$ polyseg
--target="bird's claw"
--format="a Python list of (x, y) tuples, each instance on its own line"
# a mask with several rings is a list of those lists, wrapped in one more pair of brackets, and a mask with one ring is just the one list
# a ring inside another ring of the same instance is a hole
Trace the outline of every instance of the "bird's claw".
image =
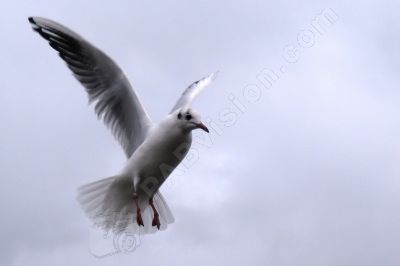
[(137, 213), (136, 220), (138, 225), (140, 226), (144, 226), (143, 220), (141, 214), (140, 210), (138, 210)]
[(153, 221), (152, 222), (152, 226), (157, 226), (158, 231), (160, 228), (160, 224), (161, 226), (160, 222), (159, 217), (158, 215), (154, 215)]

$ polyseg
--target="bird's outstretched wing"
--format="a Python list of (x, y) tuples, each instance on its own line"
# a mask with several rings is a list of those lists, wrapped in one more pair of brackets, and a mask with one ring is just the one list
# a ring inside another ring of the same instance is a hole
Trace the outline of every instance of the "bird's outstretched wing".
[(170, 113), (172, 113), (176, 110), (183, 107), (189, 107), (198, 94), (215, 79), (218, 73), (219, 72), (215, 72), (191, 84), (183, 93), (175, 105), (172, 109)]
[(122, 146), (127, 157), (130, 157), (135, 150), (143, 141), (152, 123), (125, 75), (112, 59), (71, 30), (55, 22), (48, 19), (37, 17), (30, 17), (29, 21), (32, 25), (33, 29), (49, 42), (50, 46), (58, 51), (59, 55), (66, 63), (75, 76), (85, 88), (89, 96), (89, 102), (95, 102), (95, 111), (99, 118), (103, 120), (106, 126), (110, 128), (113, 134)]

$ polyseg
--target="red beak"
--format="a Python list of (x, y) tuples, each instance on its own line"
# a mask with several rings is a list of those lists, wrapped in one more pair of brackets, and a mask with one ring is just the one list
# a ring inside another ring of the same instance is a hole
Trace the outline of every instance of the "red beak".
[(197, 128), (199, 128), (207, 132), (208, 133), (209, 133), (209, 129), (201, 122), (200, 122), (196, 124)]

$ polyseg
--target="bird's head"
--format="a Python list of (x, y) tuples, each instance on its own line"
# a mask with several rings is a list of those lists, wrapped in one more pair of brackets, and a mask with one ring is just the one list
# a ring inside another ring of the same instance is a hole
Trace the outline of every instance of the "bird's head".
[(196, 129), (201, 129), (209, 133), (209, 129), (201, 122), (200, 117), (198, 113), (189, 108), (181, 108), (174, 112), (174, 118), (176, 122), (179, 127), (186, 131), (190, 131)]

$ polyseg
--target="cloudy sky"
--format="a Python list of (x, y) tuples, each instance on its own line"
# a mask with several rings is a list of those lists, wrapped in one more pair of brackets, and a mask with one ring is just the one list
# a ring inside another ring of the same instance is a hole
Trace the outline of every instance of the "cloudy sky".
[[(400, 240), (400, 104), (399, 48), (400, 44), (399, 1), (229, 1), (118, 1), (34, 1), (3, 1), (0, 22), (1, 41), (0, 80), (1, 119), (0, 142), (0, 210), (0, 265), (207, 265), (336, 266), (392, 266), (400, 264), (399, 244)], [(30, 27), (26, 17), (33, 15), (46, 17), (59, 21), (78, 32), (107, 53), (124, 69), (153, 119), (157, 122), (168, 112), (183, 89), (193, 81), (216, 70), (220, 71), (219, 77), (193, 106), (213, 128), (208, 139), (198, 133), (193, 148), (194, 160), (186, 161), (187, 168), (174, 174), (161, 189), (177, 220), (166, 231), (133, 239), (139, 243), (133, 251), (123, 248), (124, 240), (101, 235), (93, 230), (75, 200), (77, 186), (114, 174), (121, 169), (125, 160), (122, 150), (105, 127), (95, 117), (82, 88), (55, 53)], [(229, 123), (220, 120), (228, 111), (231, 115)], [(125, 253), (115, 254), (114, 242)]]

